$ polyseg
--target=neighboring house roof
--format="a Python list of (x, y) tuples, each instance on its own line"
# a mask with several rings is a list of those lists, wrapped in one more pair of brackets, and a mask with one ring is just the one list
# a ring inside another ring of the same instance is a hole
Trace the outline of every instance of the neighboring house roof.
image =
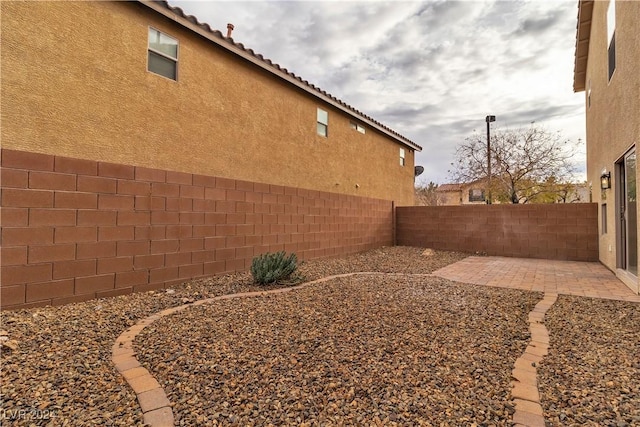
[(245, 48), (243, 44), (234, 42), (232, 38), (225, 37), (220, 31), (212, 29), (207, 23), (200, 23), (196, 17), (184, 13), (181, 8), (170, 6), (167, 1), (138, 0), (139, 2), (181, 25), (191, 30), (230, 52), (267, 71), (279, 78), (297, 87), (370, 126), (401, 144), (414, 150), (421, 151), (422, 147), (405, 137), (349, 105), (284, 68), (250, 49)]
[(468, 182), (461, 183), (457, 183), (443, 184), (439, 185), (436, 191), (448, 192), (457, 191), (461, 191), (467, 188), (480, 184), (484, 185), (485, 178), (481, 178), (476, 180)]
[(456, 183), (452, 183), (454, 184), (442, 184), (437, 187), (436, 191), (441, 192), (447, 192), (460, 191), (462, 187), (462, 184)]
[(586, 72), (589, 48), (591, 25), (594, 2), (594, 0), (579, 0), (578, 5), (578, 11), (576, 37), (574, 72), (574, 92), (584, 91), (586, 84)]

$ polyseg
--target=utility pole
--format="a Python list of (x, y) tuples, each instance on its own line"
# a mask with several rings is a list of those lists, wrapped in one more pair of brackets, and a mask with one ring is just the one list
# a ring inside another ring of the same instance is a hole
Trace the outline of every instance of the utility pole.
[(486, 204), (492, 204), (491, 191), (491, 162), (490, 139), (490, 123), (496, 120), (496, 115), (486, 115), (487, 137), (487, 193), (487, 197)]

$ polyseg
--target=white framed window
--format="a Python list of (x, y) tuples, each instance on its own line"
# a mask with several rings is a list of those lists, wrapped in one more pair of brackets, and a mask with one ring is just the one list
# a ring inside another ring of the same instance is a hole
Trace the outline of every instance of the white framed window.
[(401, 166), (405, 166), (406, 162), (405, 157), (405, 150), (404, 148), (400, 148), (399, 151), (399, 162)]
[(178, 50), (178, 40), (149, 26), (148, 41), (148, 71), (149, 71), (173, 80), (177, 80)]
[(328, 137), (328, 112), (319, 108), (317, 108), (317, 134), (325, 137)]
[(351, 129), (353, 129), (359, 132), (360, 133), (365, 134), (365, 127), (355, 122), (351, 121), (350, 124)]
[(608, 80), (610, 81), (612, 77), (615, 70), (615, 62), (616, 57), (615, 46), (615, 24), (616, 20), (615, 11), (615, 0), (610, 0), (608, 7), (607, 14), (607, 26), (608, 48)]

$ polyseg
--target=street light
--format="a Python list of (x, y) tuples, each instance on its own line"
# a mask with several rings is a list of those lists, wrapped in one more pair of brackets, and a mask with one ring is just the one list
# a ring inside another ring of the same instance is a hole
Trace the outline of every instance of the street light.
[(487, 187), (488, 189), (487, 194), (488, 192), (487, 204), (492, 204), (491, 193), (491, 165), (490, 142), (490, 123), (496, 121), (496, 117), (497, 116), (493, 115), (486, 116), (487, 132), (487, 162), (488, 180)]

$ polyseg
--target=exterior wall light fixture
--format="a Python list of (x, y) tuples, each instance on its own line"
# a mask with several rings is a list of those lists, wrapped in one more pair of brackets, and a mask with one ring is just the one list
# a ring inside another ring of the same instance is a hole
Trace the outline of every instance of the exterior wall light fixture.
[(604, 170), (600, 178), (601, 189), (603, 190), (610, 189), (611, 187), (611, 173)]

